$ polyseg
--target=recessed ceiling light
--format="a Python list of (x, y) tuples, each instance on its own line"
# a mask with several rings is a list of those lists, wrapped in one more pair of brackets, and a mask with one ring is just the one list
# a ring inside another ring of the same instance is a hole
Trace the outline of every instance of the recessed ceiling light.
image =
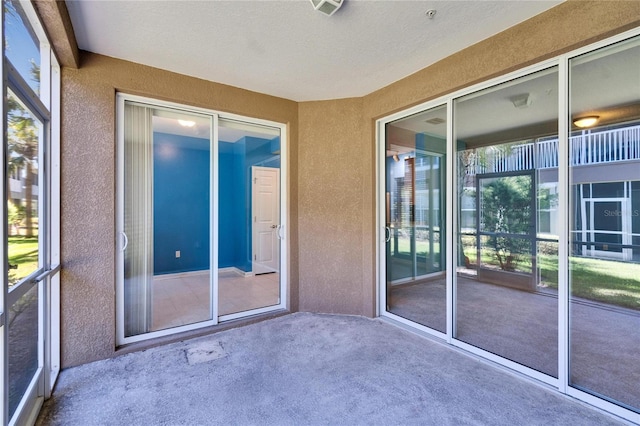
[(586, 128), (591, 127), (598, 123), (599, 119), (599, 116), (587, 116), (578, 118), (573, 121), (574, 125), (580, 128)]
[(193, 127), (196, 123), (193, 121), (187, 120), (183, 120), (179, 119), (178, 122), (181, 126), (186, 127)]

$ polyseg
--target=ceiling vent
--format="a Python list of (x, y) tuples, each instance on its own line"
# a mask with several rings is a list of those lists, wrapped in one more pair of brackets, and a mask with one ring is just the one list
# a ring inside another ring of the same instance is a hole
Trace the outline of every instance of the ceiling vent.
[(328, 16), (330, 16), (333, 14), (341, 7), (344, 0), (310, 0), (315, 10), (320, 12)]

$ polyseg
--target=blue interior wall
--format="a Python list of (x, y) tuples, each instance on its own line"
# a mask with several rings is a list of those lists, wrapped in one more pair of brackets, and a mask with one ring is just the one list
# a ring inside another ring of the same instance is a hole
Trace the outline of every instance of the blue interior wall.
[[(154, 274), (164, 274), (209, 269), (210, 173), (210, 153), (208, 140), (158, 133), (154, 133), (153, 158), (153, 175), (154, 179), (153, 194), (154, 258)], [(175, 254), (178, 249), (181, 253), (180, 258), (176, 258)], [(206, 149), (194, 149), (197, 145)]]
[[(154, 274), (175, 273), (209, 269), (209, 157), (208, 140), (158, 133), (154, 134)], [(219, 208), (218, 212), (219, 268), (235, 267), (249, 273), (252, 267), (251, 167), (255, 165), (280, 168), (280, 157), (272, 152), (280, 147), (279, 138), (267, 139), (245, 137), (234, 143), (220, 141), (218, 145)], [(181, 251), (181, 258), (174, 257), (177, 250)], [(207, 149), (192, 149), (197, 144)]]

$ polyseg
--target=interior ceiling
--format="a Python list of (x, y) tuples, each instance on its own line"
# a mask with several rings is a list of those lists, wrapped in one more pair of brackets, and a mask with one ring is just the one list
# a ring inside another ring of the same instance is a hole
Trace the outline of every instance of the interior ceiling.
[[(452, 1), (347, 0), (331, 18), (315, 11), (308, 0), (236, 1), (128, 1), (66, 0), (80, 49), (297, 101), (336, 99), (363, 96), (405, 77), (450, 55), (559, 4), (562, 0)], [(438, 11), (432, 20), (425, 13), (429, 8)]]

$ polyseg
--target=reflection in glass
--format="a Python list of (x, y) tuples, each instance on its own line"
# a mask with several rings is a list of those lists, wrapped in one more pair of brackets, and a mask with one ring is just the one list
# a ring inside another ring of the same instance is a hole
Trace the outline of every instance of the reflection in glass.
[(126, 337), (203, 321), (211, 320), (210, 237), (210, 142), (211, 126), (209, 117), (187, 114), (167, 109), (153, 108), (133, 103), (125, 103), (124, 229), (127, 241), (124, 257), (124, 305)]
[(280, 304), (280, 171), (281, 165), (279, 129), (231, 120), (221, 119), (219, 129), (219, 193), (219, 246), (218, 259), (219, 315), (222, 316)]
[(454, 331), (455, 338), (554, 377), (558, 374), (558, 324), (558, 266), (556, 217), (557, 213), (558, 146), (557, 131), (558, 110), (557, 69), (552, 68), (458, 99), (454, 101), (455, 133), (457, 152), (457, 202), (458, 249), (455, 294), (456, 312)]
[(32, 115), (24, 104), (16, 97), (14, 93), (8, 90), (7, 104), (8, 108), (7, 125), (7, 154), (8, 188), (7, 195), (8, 229), (8, 253), (9, 269), (8, 284), (10, 288), (39, 269), (39, 236), (40, 232), (39, 211), (39, 167), (40, 141), (42, 137), (42, 124)]
[(446, 299), (444, 218), (446, 146), (446, 106), (442, 106), (387, 124), (386, 129), (386, 234), (387, 311), (442, 332), (446, 332)]
[(8, 317), (8, 325), (9, 335), (8, 339), (9, 401), (9, 417), (12, 416), (29, 386), (39, 367), (38, 344), (38, 286), (36, 284), (29, 290), (9, 308)]
[(15, 0), (4, 0), (3, 5), (5, 9), (5, 20), (4, 33), (5, 55), (27, 84), (39, 95), (40, 86), (40, 44), (32, 28), (27, 19), (19, 1)]
[(572, 59), (570, 63), (570, 100), (572, 120), (587, 116), (598, 116), (598, 123), (588, 128), (572, 127), (569, 137), (570, 185), (570, 256), (569, 260), (570, 282), (570, 385), (610, 400), (636, 411), (640, 411), (640, 365), (637, 358), (640, 338), (640, 120), (640, 38), (636, 38)]

